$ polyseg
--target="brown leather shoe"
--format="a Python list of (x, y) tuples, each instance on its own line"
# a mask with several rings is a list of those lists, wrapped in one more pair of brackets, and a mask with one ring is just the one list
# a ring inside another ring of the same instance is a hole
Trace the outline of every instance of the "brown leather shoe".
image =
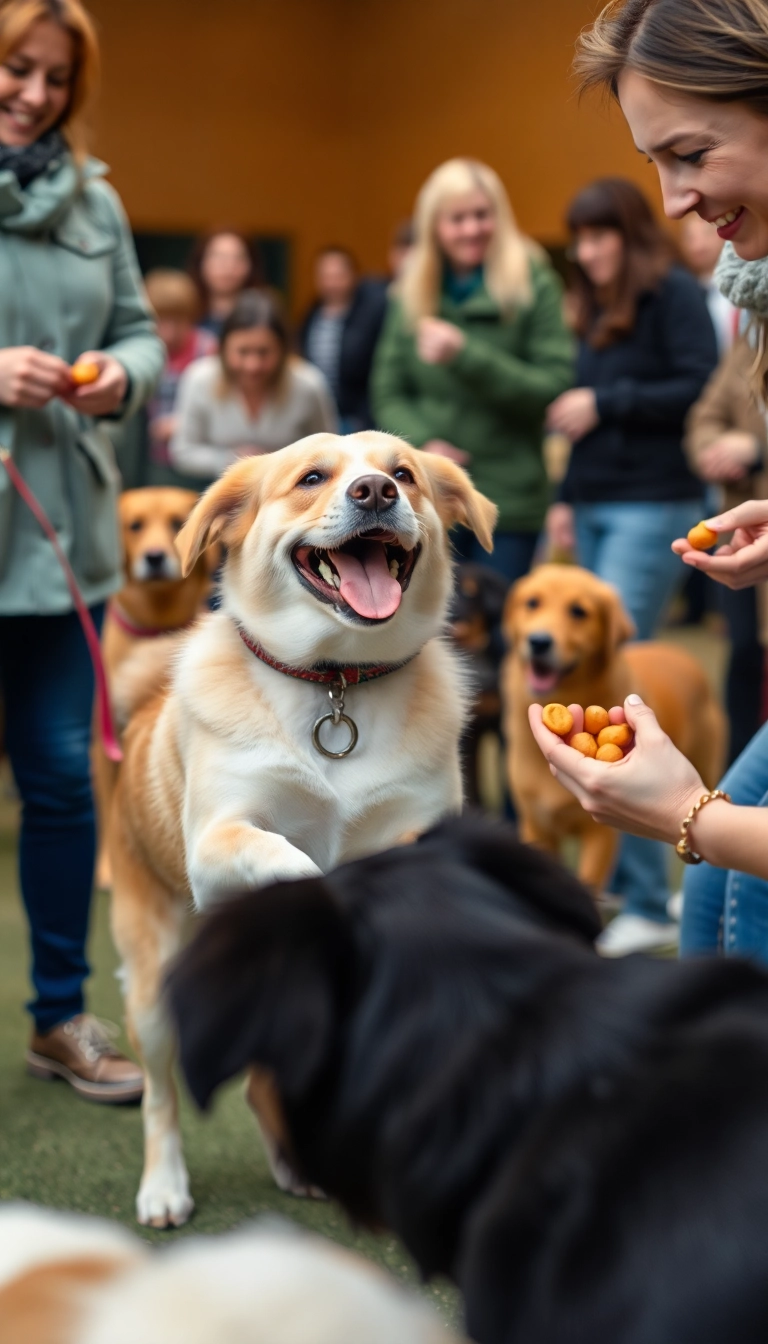
[(63, 1079), (69, 1083), (79, 1095), (92, 1101), (107, 1103), (135, 1102), (141, 1099), (143, 1092), (143, 1074), (138, 1065), (119, 1053), (111, 1043), (111, 1035), (118, 1032), (89, 1014), (81, 1014), (42, 1034), (34, 1032), (26, 1057), (28, 1073), (37, 1078), (47, 1080)]

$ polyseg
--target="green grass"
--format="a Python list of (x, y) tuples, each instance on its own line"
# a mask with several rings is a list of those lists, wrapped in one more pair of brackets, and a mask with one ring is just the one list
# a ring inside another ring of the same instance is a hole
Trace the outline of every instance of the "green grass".
[[(23, 1064), (30, 1021), (22, 1005), (29, 996), (26, 935), (15, 871), (15, 808), (0, 806), (0, 1199), (23, 1199), (50, 1206), (101, 1215), (134, 1227), (134, 1199), (141, 1168), (142, 1143), (140, 1110), (136, 1107), (105, 1107), (80, 1100), (65, 1083), (43, 1083), (27, 1076)], [(334, 1202), (299, 1200), (279, 1193), (271, 1179), (255, 1125), (238, 1083), (224, 1089), (211, 1114), (202, 1118), (182, 1094), (181, 1122), (196, 1211), (187, 1227), (168, 1233), (136, 1228), (147, 1241), (162, 1242), (193, 1234), (221, 1232), (263, 1212), (278, 1213), (356, 1250), (386, 1267), (399, 1278), (416, 1281), (415, 1270), (397, 1239), (357, 1232)], [(95, 897), (89, 950), (93, 973), (88, 989), (90, 1011), (122, 1025), (122, 1003), (115, 972), (117, 963), (108, 928), (108, 899), (101, 893)], [(427, 1290), (444, 1319), (457, 1320), (458, 1297), (448, 1284), (438, 1284)], [(117, 1044), (128, 1050), (124, 1034)]]

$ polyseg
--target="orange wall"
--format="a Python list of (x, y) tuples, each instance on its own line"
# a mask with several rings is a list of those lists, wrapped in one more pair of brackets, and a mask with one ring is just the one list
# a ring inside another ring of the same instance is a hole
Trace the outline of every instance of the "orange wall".
[(607, 173), (630, 174), (657, 199), (654, 171), (636, 154), (620, 115), (589, 100), (580, 106), (568, 74), (575, 36), (597, 7), (585, 0), (273, 0), (91, 0), (102, 34), (105, 73), (94, 148), (112, 165), (112, 178), (136, 227), (190, 231), (224, 223), (293, 237), (296, 300), (303, 304), (310, 290), (312, 253), (327, 240), (348, 243), (368, 269), (381, 270), (392, 224), (410, 213), (416, 191), (431, 167), (453, 154), (471, 154), (490, 162), (505, 180), (522, 227), (546, 241), (562, 238), (562, 210), (573, 191), (592, 177)]

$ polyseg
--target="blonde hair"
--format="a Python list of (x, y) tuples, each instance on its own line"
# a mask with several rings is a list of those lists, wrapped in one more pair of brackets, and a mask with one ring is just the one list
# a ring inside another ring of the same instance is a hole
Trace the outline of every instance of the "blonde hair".
[(73, 41), (75, 57), (69, 101), (59, 128), (64, 135), (76, 161), (81, 164), (88, 154), (86, 117), (98, 84), (100, 65), (98, 41), (93, 21), (79, 0), (0, 0), (0, 63), (17, 48), (32, 25), (40, 21), (52, 21), (67, 31)]
[(455, 158), (444, 163), (429, 176), (418, 195), (414, 215), (414, 241), (396, 289), (409, 324), (415, 324), (421, 317), (433, 315), (438, 311), (442, 281), (443, 258), (436, 235), (437, 215), (452, 201), (471, 192), (481, 191), (493, 206), (496, 225), (484, 266), (486, 288), (506, 316), (532, 300), (530, 266), (531, 256), (537, 253), (537, 247), (519, 231), (504, 187), (498, 175), (487, 165), (471, 159)]
[(193, 323), (198, 320), (200, 307), (198, 292), (195, 283), (187, 273), (176, 269), (166, 268), (155, 268), (145, 275), (145, 286), (151, 304), (158, 318), (184, 318)]

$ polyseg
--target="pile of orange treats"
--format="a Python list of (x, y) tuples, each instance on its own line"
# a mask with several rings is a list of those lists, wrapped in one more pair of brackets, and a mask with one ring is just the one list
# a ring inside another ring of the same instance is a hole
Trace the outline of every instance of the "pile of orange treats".
[(585, 756), (609, 763), (617, 762), (624, 757), (624, 748), (630, 744), (634, 733), (627, 723), (610, 725), (608, 712), (602, 706), (589, 706), (584, 711), (584, 731), (573, 734), (574, 721), (571, 712), (562, 704), (552, 703), (544, 707), (542, 716), (545, 726), (553, 732), (567, 740), (568, 744)]

